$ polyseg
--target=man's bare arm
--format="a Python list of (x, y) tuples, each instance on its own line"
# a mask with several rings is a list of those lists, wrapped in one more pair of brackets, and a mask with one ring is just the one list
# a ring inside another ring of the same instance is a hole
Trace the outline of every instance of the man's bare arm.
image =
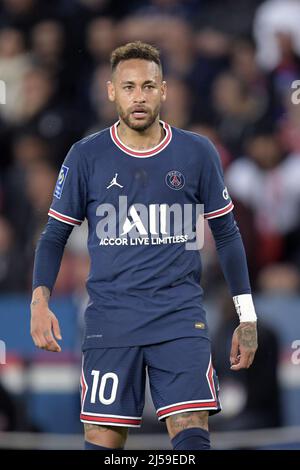
[(61, 348), (55, 339), (62, 339), (58, 320), (54, 314), (49, 308), (48, 304), (50, 296), (50, 290), (45, 286), (40, 286), (34, 289), (31, 304), (31, 335), (36, 346), (43, 349), (54, 352), (60, 352)]

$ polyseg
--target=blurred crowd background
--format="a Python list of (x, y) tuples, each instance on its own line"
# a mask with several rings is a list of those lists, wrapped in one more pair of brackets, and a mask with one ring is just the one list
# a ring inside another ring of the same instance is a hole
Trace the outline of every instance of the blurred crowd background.
[[(0, 4), (0, 78), (6, 85), (6, 105), (0, 103), (0, 339), (6, 342), (6, 365), (0, 365), (0, 430), (32, 430), (62, 432), (81, 432), (81, 426), (78, 422), (78, 367), (82, 313), (86, 299), (84, 284), (90, 264), (85, 247), (86, 227), (74, 230), (67, 247), (53, 297), (55, 311), (63, 325), (63, 353), (58, 357), (33, 348), (29, 334), (29, 306), (34, 248), (46, 221), (58, 171), (70, 146), (84, 136), (111, 125), (117, 118), (114, 107), (106, 98), (106, 82), (110, 76), (109, 55), (116, 46), (138, 39), (156, 45), (161, 51), (164, 73), (168, 86), (168, 98), (163, 108), (162, 118), (172, 125), (206, 135), (214, 142), (221, 156), (227, 185), (235, 204), (235, 214), (246, 248), (252, 285), (260, 318), (260, 346), (255, 364), (251, 369), (235, 374), (229, 371), (230, 340), (237, 321), (222, 275), (211, 235), (207, 232), (205, 249), (202, 254), (204, 262), (203, 286), (206, 292), (207, 311), (214, 340), (214, 360), (222, 387), (224, 412), (212, 421), (212, 430), (251, 429), (296, 424), (300, 425), (300, 369), (295, 342), (300, 339), (300, 106), (292, 102), (292, 83), (300, 78), (300, 0), (131, 0), (127, 2), (106, 0), (3, 0)], [(164, 430), (156, 421), (151, 405), (146, 403), (144, 429)]]

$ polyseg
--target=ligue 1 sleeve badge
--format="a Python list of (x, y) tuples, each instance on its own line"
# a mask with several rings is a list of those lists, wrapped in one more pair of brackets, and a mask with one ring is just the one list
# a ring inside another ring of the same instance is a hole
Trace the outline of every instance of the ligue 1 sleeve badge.
[(168, 187), (175, 190), (179, 190), (183, 188), (185, 184), (185, 179), (184, 175), (181, 172), (174, 170), (168, 172), (165, 178), (165, 181)]
[(61, 198), (62, 192), (65, 182), (69, 169), (69, 167), (62, 165), (57, 181), (56, 186), (54, 192), (54, 196), (59, 199)]

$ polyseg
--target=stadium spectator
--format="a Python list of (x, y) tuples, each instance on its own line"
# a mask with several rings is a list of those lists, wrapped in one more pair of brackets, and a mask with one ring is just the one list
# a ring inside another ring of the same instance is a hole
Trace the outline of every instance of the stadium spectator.
[(278, 295), (278, 294), (286, 296), (293, 295), (299, 293), (300, 287), (300, 273), (299, 269), (294, 265), (286, 263), (270, 264), (259, 272), (258, 283), (259, 288), (264, 294), (268, 293)]
[(258, 62), (264, 70), (272, 70), (278, 65), (281, 59), (280, 43), (278, 41), (278, 33), (282, 33), (291, 35), (293, 47), (296, 53), (300, 56), (300, 32), (299, 28), (300, 8), (300, 4), (299, 0), (266, 0), (257, 10), (255, 16), (253, 26), (253, 33), (258, 47), (257, 58)]
[(18, 242), (21, 246), (25, 247), (32, 237), (32, 226), (27, 222), (31, 220), (31, 206), (26, 193), (26, 180), (30, 165), (42, 161), (50, 160), (50, 149), (46, 141), (34, 134), (26, 133), (19, 133), (15, 136), (12, 148), (12, 163), (5, 173), (4, 183), (5, 193), (5, 214), (15, 229)]
[(190, 121), (190, 101), (191, 97), (189, 91), (189, 90), (184, 81), (179, 79), (175, 77), (166, 77), (168, 84), (168, 95), (169, 99), (165, 104), (162, 114), (164, 120), (177, 127), (187, 127)]
[(300, 127), (300, 106), (295, 106), (288, 95), (285, 101), (286, 105), (285, 109), (286, 111), (279, 123), (279, 135), (282, 145), (284, 149), (287, 153), (294, 153), (300, 155), (300, 135), (299, 131)]
[(22, 109), (24, 98), (23, 82), (26, 74), (28, 72), (30, 65), (30, 58), (28, 53), (25, 48), (25, 43), (23, 35), (18, 29), (10, 28), (5, 28), (0, 31), (0, 77), (6, 85), (6, 102), (5, 106), (0, 106), (0, 118), (8, 125), (12, 125), (20, 121), (22, 117)]
[(259, 131), (248, 140), (246, 156), (235, 161), (228, 170), (226, 176), (229, 190), (236, 203), (243, 207), (241, 217), (237, 216), (243, 234), (248, 232), (249, 220), (252, 221), (251, 247), (245, 243), (247, 248), (252, 254), (257, 263), (257, 267), (261, 267), (271, 262), (282, 260), (287, 249), (287, 243), (286, 236), (299, 231), (299, 215), (300, 193), (299, 181), (300, 173), (299, 158), (292, 156), (285, 158), (276, 133), (268, 129)]
[(104, 85), (109, 78), (110, 70), (107, 65), (103, 65), (97, 67), (94, 72), (90, 86), (88, 90), (88, 98), (87, 103), (89, 104), (89, 108), (91, 115), (91, 127), (87, 133), (91, 130), (95, 132), (101, 127), (106, 127), (112, 124), (116, 119), (116, 115), (115, 110), (111, 103), (106, 99), (106, 90)]
[(214, 82), (212, 95), (213, 107), (217, 117), (218, 126), (218, 130), (222, 139), (236, 158), (241, 154), (243, 146), (243, 142), (256, 123), (260, 121), (264, 114), (264, 109), (263, 104), (257, 95), (252, 92), (245, 82), (229, 71), (218, 76)]
[(22, 251), (18, 248), (15, 235), (14, 230), (9, 221), (2, 216), (0, 216), (0, 293), (7, 293), (24, 291), (27, 287), (26, 280), (26, 273), (24, 273), (24, 264), (25, 260), (22, 255)]

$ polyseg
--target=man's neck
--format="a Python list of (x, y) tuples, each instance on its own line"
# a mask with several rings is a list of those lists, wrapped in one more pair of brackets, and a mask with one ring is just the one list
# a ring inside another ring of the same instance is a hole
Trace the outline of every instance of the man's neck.
[(133, 149), (140, 150), (147, 150), (152, 148), (158, 145), (165, 137), (165, 133), (163, 128), (159, 121), (159, 117), (150, 127), (143, 131), (139, 131), (129, 128), (121, 119), (117, 129), (118, 135), (121, 141), (127, 146)]

